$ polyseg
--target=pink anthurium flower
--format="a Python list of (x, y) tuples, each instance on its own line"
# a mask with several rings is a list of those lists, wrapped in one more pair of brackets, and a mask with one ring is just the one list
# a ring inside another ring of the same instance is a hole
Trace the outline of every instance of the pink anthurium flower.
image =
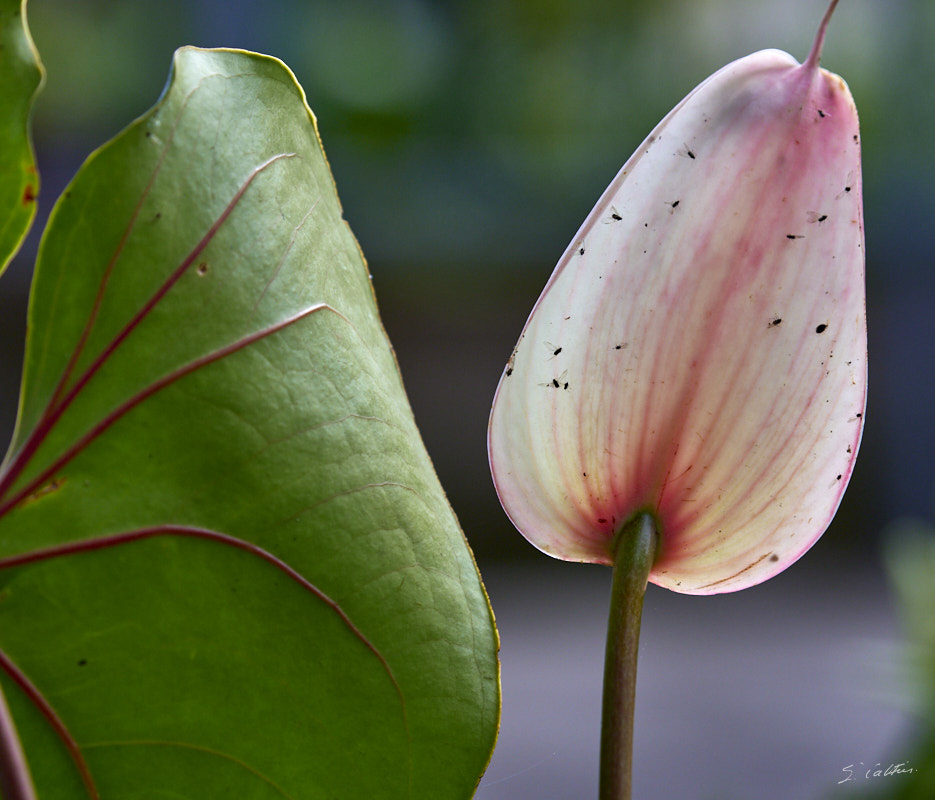
[(860, 144), (855, 104), (843, 79), (818, 67), (829, 9), (809, 57), (800, 65), (787, 53), (768, 49), (731, 63), (699, 85), (663, 119), (616, 176), (570, 243), (534, 308), (501, 379), (491, 414), (488, 445), (491, 469), (501, 502), (516, 527), (541, 551), (568, 560), (613, 564), (613, 538), (623, 523), (641, 510), (652, 512), (658, 526), (659, 548), (648, 580), (678, 592), (705, 594), (739, 590), (770, 578), (801, 557), (827, 528), (848, 483), (861, 437), (867, 376)]

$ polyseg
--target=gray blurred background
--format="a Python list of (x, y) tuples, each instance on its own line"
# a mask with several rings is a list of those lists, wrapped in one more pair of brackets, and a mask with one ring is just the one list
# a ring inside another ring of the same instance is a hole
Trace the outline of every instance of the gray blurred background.
[[(489, 478), (484, 441), (490, 403), (505, 360), (555, 262), (608, 182), (656, 122), (692, 87), (728, 61), (770, 46), (804, 59), (825, 5), (824, 0), (463, 0), (442, 3), (425, 0), (30, 0), (29, 22), (49, 75), (35, 112), (34, 135), (43, 183), (37, 227), (0, 285), (0, 429), (8, 438), (15, 416), (30, 271), (41, 229), (52, 203), (89, 152), (154, 104), (165, 82), (173, 49), (183, 44), (242, 47), (278, 56), (294, 70), (315, 113), (348, 219), (368, 259), (378, 298), (424, 438), (486, 580), (501, 631), (504, 693), (501, 740), (478, 794), (482, 800), (595, 797), (604, 619), (610, 574), (607, 569), (553, 562), (529, 546), (503, 516)], [(771, 582), (738, 594), (709, 598), (682, 597), (650, 587), (646, 603), (637, 710), (636, 798), (851, 798), (871, 783), (861, 769), (907, 760), (916, 717), (903, 673), (899, 622), (880, 563), (889, 528), (900, 518), (932, 518), (935, 473), (935, 1), (846, 0), (836, 9), (822, 63), (848, 80), (862, 118), (871, 382), (865, 438), (850, 487), (832, 527), (802, 561)], [(839, 784), (851, 764), (861, 779)]]

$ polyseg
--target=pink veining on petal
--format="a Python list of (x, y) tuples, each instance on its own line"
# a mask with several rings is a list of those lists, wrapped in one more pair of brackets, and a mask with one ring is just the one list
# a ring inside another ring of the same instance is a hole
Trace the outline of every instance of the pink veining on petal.
[(729, 65), (696, 88), (651, 134), (610, 185), (566, 251), (531, 314), (495, 398), (489, 433), (490, 468), (505, 510), (522, 533), (543, 551), (565, 559), (609, 563), (611, 537), (622, 522), (641, 508), (654, 509), (661, 524), (662, 551), (650, 580), (681, 592), (708, 593), (740, 589), (771, 577), (801, 556), (823, 532), (837, 508), (851, 472), (861, 436), (866, 387), (866, 349), (859, 135), (855, 106), (843, 80), (817, 67), (817, 55), (800, 66), (788, 54), (765, 50)]

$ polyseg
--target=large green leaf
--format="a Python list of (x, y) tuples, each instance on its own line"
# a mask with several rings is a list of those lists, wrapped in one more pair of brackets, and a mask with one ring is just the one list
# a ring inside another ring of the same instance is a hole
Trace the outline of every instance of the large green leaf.
[(25, 22), (25, 0), (0, 0), (0, 274), (4, 271), (28, 230), (35, 214), (38, 179), (28, 131), (29, 114), (33, 97), (42, 80), (42, 70)]
[(364, 260), (345, 222), (312, 116), (291, 73), (278, 60), (240, 51), (180, 49), (166, 93), (154, 109), (91, 157), (57, 203), (42, 241), (32, 293), (20, 415), (0, 483), (0, 644), (8, 659), (3, 683), (43, 800), (93, 795), (92, 780), (102, 798), (453, 798), (470, 796), (492, 750), (499, 712), (497, 637), (476, 566), (421, 443), (377, 309)]

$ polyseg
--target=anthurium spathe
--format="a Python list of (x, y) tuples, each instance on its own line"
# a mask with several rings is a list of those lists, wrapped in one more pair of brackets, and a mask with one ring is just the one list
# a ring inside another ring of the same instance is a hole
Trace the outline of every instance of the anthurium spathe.
[(614, 535), (637, 511), (650, 511), (658, 526), (659, 546), (649, 580), (679, 592), (705, 594), (737, 590), (764, 581), (795, 562), (827, 528), (848, 483), (861, 436), (867, 376), (860, 147), (856, 107), (843, 79), (818, 67), (829, 10), (810, 54), (801, 66), (789, 54), (769, 49), (731, 63), (703, 82), (669, 113), (622, 168), (569, 244), (530, 316), (498, 386), (489, 427), (489, 459), (498, 494), (513, 523), (536, 547), (561, 559), (612, 564)]

